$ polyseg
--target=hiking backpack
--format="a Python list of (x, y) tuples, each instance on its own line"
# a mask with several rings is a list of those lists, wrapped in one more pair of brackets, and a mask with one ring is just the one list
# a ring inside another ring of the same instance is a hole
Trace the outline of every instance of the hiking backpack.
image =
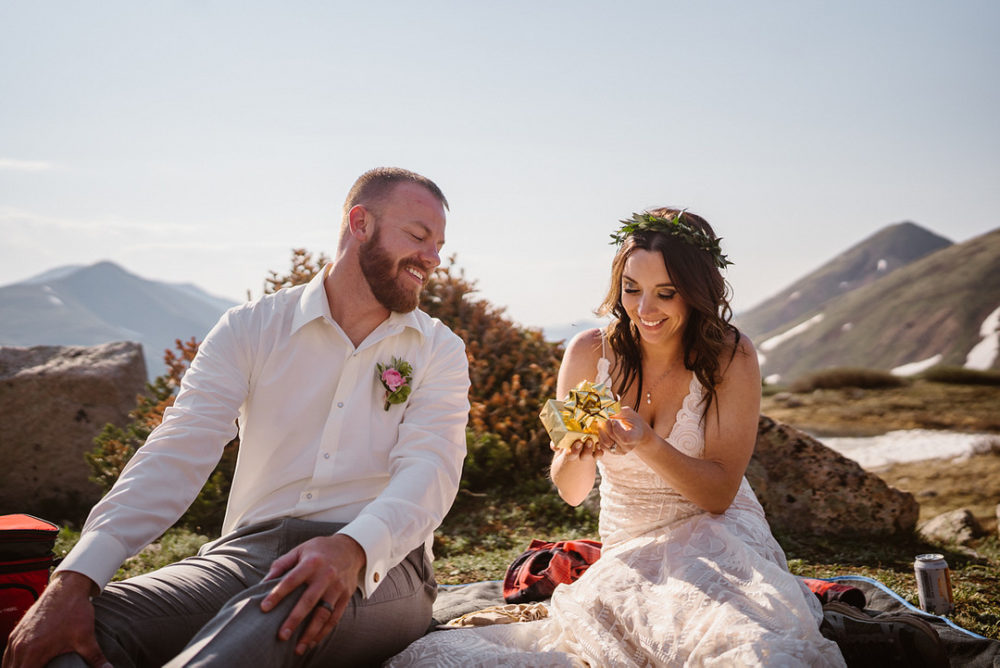
[(41, 594), (48, 582), (54, 557), (53, 551), (55, 540), (59, 530), (57, 526), (44, 520), (26, 514), (0, 515), (0, 655), (5, 647), (10, 633), (27, 610)]

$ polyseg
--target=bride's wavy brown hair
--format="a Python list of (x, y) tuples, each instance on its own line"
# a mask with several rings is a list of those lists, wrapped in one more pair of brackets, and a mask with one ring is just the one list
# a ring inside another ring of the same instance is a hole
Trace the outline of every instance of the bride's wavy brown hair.
[[(622, 304), (622, 278), (626, 261), (637, 249), (660, 253), (674, 286), (692, 310), (682, 336), (685, 368), (692, 371), (706, 391), (703, 420), (716, 397), (716, 386), (721, 379), (720, 360), (726, 351), (732, 360), (740, 338), (739, 330), (731, 323), (730, 289), (710, 253), (658, 229), (637, 230), (625, 239), (613, 260), (610, 286), (606, 297), (596, 312), (600, 316), (611, 315), (615, 319), (608, 327), (608, 339), (616, 357), (614, 373), (620, 378), (616, 392), (622, 397), (637, 382), (636, 411), (643, 387), (642, 355), (637, 328), (633, 325)], [(646, 212), (671, 221), (677, 216), (683, 223), (702, 230), (713, 239), (717, 238), (709, 223), (698, 215), (672, 208), (656, 208)]]

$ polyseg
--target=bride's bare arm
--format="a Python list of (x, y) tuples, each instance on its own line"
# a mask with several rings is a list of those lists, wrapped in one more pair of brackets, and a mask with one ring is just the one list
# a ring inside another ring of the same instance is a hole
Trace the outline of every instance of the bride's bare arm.
[(710, 512), (721, 513), (729, 507), (738, 490), (755, 445), (760, 405), (760, 374), (756, 353), (750, 340), (742, 336), (733, 360), (724, 359), (722, 380), (716, 387), (717, 395), (705, 420), (705, 448), (703, 457), (695, 458), (682, 453), (661, 437), (631, 408), (624, 407), (619, 419), (611, 420), (602, 432), (601, 441), (605, 447), (616, 441), (623, 451), (635, 450), (638, 456), (667, 483), (693, 503)]
[[(555, 449), (551, 470), (551, 477), (557, 488), (561, 497), (568, 503), (575, 506), (580, 504), (593, 488), (596, 477), (596, 458), (601, 455), (600, 450), (594, 448), (593, 443), (576, 441), (571, 450)], [(595, 381), (597, 363), (601, 350), (600, 330), (594, 329), (580, 333), (569, 342), (561, 364), (557, 384), (557, 397), (561, 399), (567, 397), (568, 391), (584, 380)]]

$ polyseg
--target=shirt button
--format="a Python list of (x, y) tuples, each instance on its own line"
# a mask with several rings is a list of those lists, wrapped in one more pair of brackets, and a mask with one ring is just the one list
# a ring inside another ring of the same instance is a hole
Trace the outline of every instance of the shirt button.
[(376, 571), (373, 575), (373, 581), (376, 583), (378, 583), (380, 579), (380, 574), (377, 572)]
[(313, 495), (311, 493), (307, 493), (306, 496), (307, 499), (312, 499)]
[(323, 457), (325, 458), (323, 459), (328, 459), (330, 458), (330, 454), (328, 453), (324, 453)]
[(338, 402), (337, 406), (340, 408), (343, 408), (344, 405), (343, 402)]

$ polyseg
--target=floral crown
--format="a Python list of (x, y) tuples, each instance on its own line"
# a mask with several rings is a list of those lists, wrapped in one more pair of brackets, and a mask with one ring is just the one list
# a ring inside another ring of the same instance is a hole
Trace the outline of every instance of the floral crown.
[(620, 221), (623, 225), (615, 232), (611, 234), (612, 244), (621, 245), (626, 238), (642, 231), (656, 231), (665, 233), (677, 238), (683, 242), (696, 247), (709, 253), (712, 257), (716, 266), (720, 269), (725, 269), (727, 265), (733, 264), (722, 252), (720, 246), (721, 238), (714, 238), (701, 229), (693, 226), (681, 219), (685, 211), (680, 211), (672, 218), (664, 218), (648, 213), (633, 213), (632, 218)]

